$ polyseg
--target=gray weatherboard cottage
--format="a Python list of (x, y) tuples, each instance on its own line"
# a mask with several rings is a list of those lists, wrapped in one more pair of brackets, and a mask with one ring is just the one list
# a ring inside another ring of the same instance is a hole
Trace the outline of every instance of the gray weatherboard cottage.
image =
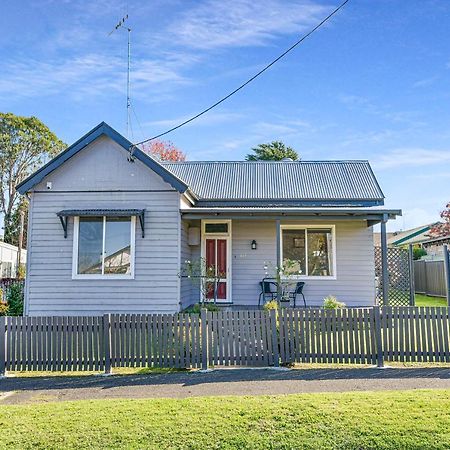
[(402, 211), (383, 209), (384, 196), (367, 161), (277, 162), (191, 162), (159, 163), (138, 149), (106, 123), (102, 123), (20, 184), (18, 191), (26, 195), (30, 201), (25, 313), (29, 315), (99, 315), (105, 313), (174, 313), (200, 299), (199, 288), (188, 279), (179, 277), (184, 262), (196, 260), (202, 256), (222, 274), (217, 294), (220, 302), (244, 307), (258, 305), (259, 283), (272, 266), (285, 259), (297, 260), (298, 280), (306, 280), (305, 292), (309, 305), (320, 305), (326, 295), (335, 295), (349, 306), (366, 306), (374, 304), (375, 292), (372, 226), (381, 222), (385, 240), (385, 223)]

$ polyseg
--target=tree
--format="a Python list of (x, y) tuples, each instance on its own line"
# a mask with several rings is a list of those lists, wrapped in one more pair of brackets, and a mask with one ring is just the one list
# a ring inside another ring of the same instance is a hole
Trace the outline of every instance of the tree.
[(282, 141), (274, 141), (270, 143), (260, 144), (256, 147), (252, 148), (253, 154), (247, 154), (246, 159), (248, 161), (280, 161), (286, 158), (289, 158), (295, 161), (301, 160), (298, 154), (293, 148), (286, 146)]
[(4, 241), (10, 244), (17, 246), (19, 245), (20, 221), (20, 213), (23, 212), (24, 216), (23, 239), (23, 243), (22, 248), (27, 248), (27, 235), (28, 213), (28, 201), (23, 197), (21, 197), (18, 202), (16, 207), (12, 211), (11, 215), (5, 218), (4, 235)]
[(435, 238), (450, 236), (450, 202), (446, 204), (446, 209), (440, 212), (440, 216), (444, 221), (433, 226), (430, 230), (428, 234), (430, 237)]
[(5, 242), (17, 242), (17, 234), (14, 230), (18, 219), (14, 215), (20, 202), (20, 197), (15, 187), (40, 166), (44, 163), (46, 157), (52, 157), (67, 146), (45, 125), (35, 117), (29, 117), (17, 116), (11, 113), (0, 113), (0, 213), (3, 213)]
[(143, 151), (153, 157), (160, 161), (185, 161), (187, 156), (172, 143), (173, 142), (167, 141), (153, 140), (147, 145), (143, 147)]

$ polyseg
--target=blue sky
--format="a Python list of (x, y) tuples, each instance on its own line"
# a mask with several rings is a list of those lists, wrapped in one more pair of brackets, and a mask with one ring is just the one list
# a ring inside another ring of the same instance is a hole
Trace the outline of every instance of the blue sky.
[[(351, 0), (347, 6), (318, 32), (254, 83), (204, 117), (167, 137), (193, 160), (240, 160), (257, 143), (280, 140), (295, 148), (305, 160), (338, 159), (369, 159), (387, 198), (386, 206), (404, 209), (404, 216), (389, 228), (407, 228), (438, 219), (438, 213), (450, 199), (450, 2), (443, 0)], [(224, 0), (187, 1), (167, 0), (129, 1), (128, 8), (132, 30), (132, 72), (133, 134), (130, 139), (136, 141), (162, 131), (204, 108), (251, 76), (329, 13), (339, 3), (334, 1)], [(122, 30), (108, 37), (109, 32), (126, 11), (126, 2), (122, 0), (71, 1), (55, 0), (6, 1), (2, 3), (0, 61), (0, 109), (22, 115), (36, 115), (66, 142), (70, 144), (103, 119), (125, 135), (126, 32)]]

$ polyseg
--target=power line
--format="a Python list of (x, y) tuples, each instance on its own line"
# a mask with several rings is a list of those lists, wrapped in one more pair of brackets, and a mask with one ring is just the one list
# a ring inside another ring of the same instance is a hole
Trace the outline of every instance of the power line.
[(351, 0), (345, 0), (318, 24), (295, 43), (275, 59), (268, 64), (257, 73), (237, 88), (204, 110), (188, 119), (164, 132), (134, 144), (132, 146), (137, 146), (156, 139), (168, 134), (195, 120), (208, 112), (228, 99), (242, 89), (261, 75), (276, 63), (293, 50), (316, 31), (323, 25)]

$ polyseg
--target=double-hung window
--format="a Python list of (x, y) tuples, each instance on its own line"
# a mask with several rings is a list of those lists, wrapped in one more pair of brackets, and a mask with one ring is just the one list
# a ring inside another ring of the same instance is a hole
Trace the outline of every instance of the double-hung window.
[(135, 219), (135, 217), (99, 216), (81, 216), (75, 217), (74, 224), (73, 274), (73, 278), (134, 278)]
[(284, 225), (281, 230), (282, 245), (281, 246), (281, 260), (284, 265), (288, 259), (293, 270), (299, 277), (326, 278), (334, 278), (336, 274), (335, 233), (335, 228), (333, 225), (327, 226), (304, 226)]

